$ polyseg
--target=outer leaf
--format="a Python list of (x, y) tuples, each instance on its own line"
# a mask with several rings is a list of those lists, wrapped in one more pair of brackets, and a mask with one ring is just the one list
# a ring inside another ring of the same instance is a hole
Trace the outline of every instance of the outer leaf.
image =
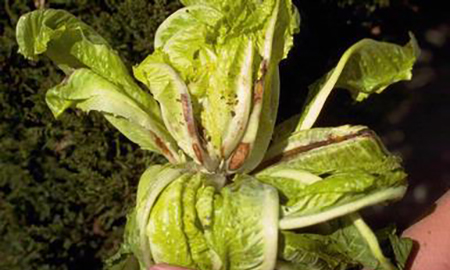
[(280, 227), (284, 229), (298, 228), (315, 224), (353, 212), (370, 205), (402, 197), (405, 191), (405, 175), (397, 159), (389, 155), (372, 132), (363, 127), (354, 127), (345, 126), (336, 128), (321, 128), (302, 131), (294, 134), (286, 140), (277, 142), (269, 149), (266, 159), (261, 168), (273, 164), (257, 173), (256, 176), (259, 180), (272, 185), (282, 192), (287, 200), (286, 204), (283, 208), (283, 217), (280, 222)]
[(56, 117), (69, 107), (73, 106), (87, 112), (94, 110), (103, 113), (107, 119), (132, 141), (138, 144), (143, 148), (164, 154), (171, 162), (179, 162), (178, 158), (177, 147), (171, 136), (167, 132), (164, 126), (147, 113), (131, 98), (124, 93), (119, 87), (90, 70), (82, 68), (75, 71), (61, 84), (49, 90), (46, 97), (47, 103), (53, 113)]
[(134, 99), (139, 106), (155, 118), (159, 119), (159, 110), (157, 104), (150, 95), (142, 90), (135, 84), (133, 79), (129, 74), (127, 69), (120, 58), (117, 52), (112, 49), (107, 42), (90, 27), (79, 20), (71, 14), (63, 10), (41, 9), (25, 14), (19, 19), (16, 30), (16, 35), (19, 46), (19, 52), (29, 59), (36, 60), (39, 54), (44, 54), (53, 60), (66, 74), (70, 74), (74, 70), (80, 68), (88, 68), (123, 89), (124, 92)]
[[(293, 171), (308, 172), (318, 177), (325, 176), (338, 171), (344, 171), (361, 170), (380, 173), (387, 170), (392, 170), (401, 169), (398, 159), (390, 155), (373, 132), (366, 127), (362, 126), (350, 126), (346, 125), (333, 128), (316, 128), (297, 132), (286, 138), (274, 142), (268, 150), (262, 163), (255, 172), (257, 176), (262, 176), (281, 175), (284, 170)], [(304, 183), (312, 183), (318, 180), (309, 180), (309, 176)], [(292, 177), (283, 177), (293, 179)]]
[(235, 182), (221, 190), (220, 197), (216, 197), (214, 203), (214, 220), (212, 228), (212, 236), (215, 248), (220, 256), (224, 259), (223, 269), (252, 269), (269, 270), (274, 269), (277, 253), (278, 229), (278, 195), (275, 189), (267, 185), (259, 183), (249, 176), (240, 175), (235, 178)]
[[(161, 119), (158, 105), (151, 95), (139, 88), (116, 52), (110, 47), (108, 43), (91, 28), (66, 11), (50, 9), (46, 10), (36, 10), (21, 17), (17, 25), (17, 39), (19, 46), (19, 52), (29, 59), (35, 60), (39, 54), (44, 54), (53, 60), (69, 77), (68, 81), (50, 90), (47, 96), (47, 101), (56, 117), (73, 104), (85, 110), (96, 110), (104, 113), (105, 117), (127, 137), (145, 149), (154, 151), (163, 154), (172, 162), (179, 162), (184, 159), (178, 155), (176, 145), (164, 126)], [(126, 112), (127, 106), (131, 106), (130, 112)], [(96, 89), (100, 84), (103, 89)], [(65, 93), (58, 93), (58, 91), (65, 91)], [(107, 101), (112, 103), (107, 105)], [(108, 92), (108, 96), (104, 96)]]
[(211, 244), (207, 240), (204, 234), (204, 230), (197, 216), (196, 203), (198, 196), (198, 192), (207, 182), (207, 177), (199, 173), (194, 176), (190, 173), (186, 173), (180, 177), (169, 185), (161, 194), (152, 209), (149, 222), (147, 226), (147, 235), (155, 262), (160, 263), (167, 263), (187, 267), (194, 269), (219, 269), (222, 263), (217, 260), (217, 255), (211, 248)]
[(348, 257), (345, 253), (341, 251), (339, 247), (335, 242), (333, 238), (327, 235), (313, 234), (298, 234), (286, 231), (282, 231), (282, 245), (280, 248), (280, 258), (292, 264), (294, 269), (323, 270), (331, 270), (346, 269), (357, 264), (353, 259)]
[(235, 183), (225, 187), (219, 192), (212, 187), (210, 182), (215, 180), (207, 175), (198, 174), (192, 178), (188, 173), (173, 182), (162, 192), (151, 213), (146, 232), (150, 242), (151, 251), (156, 262), (161, 262), (204, 270), (211, 269), (229, 269), (236, 270), (245, 269), (270, 270), (274, 269), (277, 253), (278, 225), (278, 195), (275, 189), (267, 185), (262, 184), (249, 176), (238, 176)]
[(386, 252), (386, 254), (390, 255), (397, 268), (401, 270), (405, 269), (407, 261), (413, 247), (413, 242), (410, 238), (401, 237), (397, 235), (397, 231), (395, 225), (392, 224), (382, 229), (375, 232), (378, 240), (383, 248)]
[(147, 228), (150, 218), (150, 214), (158, 197), (168, 185), (179, 178), (185, 171), (184, 168), (168, 165), (164, 166), (153, 166), (146, 170), (141, 177), (138, 188), (138, 192), (137, 205), (134, 211), (129, 215), (125, 235), (125, 244), (130, 251), (138, 258), (141, 268), (142, 269), (148, 269), (152, 264), (152, 253), (150, 243), (147, 234)]
[[(347, 269), (363, 265), (368, 269), (385, 270), (396, 269), (383, 254), (378, 241), (389, 242), (389, 238), (394, 237), (393, 231), (384, 229), (381, 236), (378, 240), (375, 235), (365, 223), (359, 215), (355, 213), (330, 222), (324, 223), (309, 230), (309, 233), (295, 233), (283, 231), (279, 258), (286, 262), (283, 264), (290, 269), (317, 269), (324, 270)], [(387, 248), (392, 245), (388, 243), (384, 243)], [(404, 269), (400, 265), (398, 269)]]
[(152, 256), (156, 263), (166, 263), (194, 269), (195, 266), (190, 249), (189, 240), (184, 231), (183, 217), (184, 213), (183, 202), (183, 198), (187, 183), (191, 180), (192, 174), (186, 173), (181, 176), (170, 184), (159, 196), (158, 200), (154, 204), (150, 213), (150, 217), (146, 226), (146, 233), (150, 245)]
[(199, 172), (187, 184), (182, 200), (183, 206), (183, 230), (188, 240), (189, 248), (191, 255), (195, 265), (194, 269), (219, 269), (222, 263), (217, 260), (217, 255), (211, 248), (211, 246), (204, 234), (203, 224), (199, 220), (197, 209), (197, 201), (202, 194), (202, 191), (209, 178)]
[(406, 269), (406, 264), (413, 247), (413, 242), (411, 239), (407, 238), (401, 238), (397, 236), (396, 237), (395, 233), (389, 235), (389, 240), (393, 250), (395, 256), (397, 268), (401, 270)]
[(298, 121), (297, 125), (294, 129), (297, 131), (311, 128), (316, 120), (326, 100), (331, 92), (335, 87), (348, 89), (356, 101), (361, 101), (368, 97), (374, 93), (381, 93), (387, 86), (398, 81), (411, 79), (411, 70), (419, 54), (419, 49), (415, 38), (411, 35), (411, 41), (403, 47), (395, 44), (368, 39), (364, 39), (355, 44), (346, 51), (341, 58), (336, 67), (316, 82), (310, 86), (310, 92), (302, 113)]
[(368, 268), (378, 270), (395, 270), (397, 269), (384, 255), (379, 245), (377, 238), (370, 228), (365, 223), (358, 213), (354, 213), (342, 219), (343, 223), (339, 226), (343, 229), (338, 229), (333, 235), (342, 249), (351, 257)]

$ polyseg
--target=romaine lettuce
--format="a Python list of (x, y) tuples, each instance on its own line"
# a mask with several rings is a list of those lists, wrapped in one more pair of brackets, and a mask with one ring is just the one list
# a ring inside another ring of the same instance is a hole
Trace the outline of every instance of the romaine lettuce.
[(360, 209), (375, 204), (400, 199), (406, 191), (406, 176), (399, 159), (388, 152), (374, 133), (364, 126), (344, 126), (332, 128), (312, 128), (331, 91), (336, 87), (350, 90), (355, 100), (361, 101), (373, 93), (379, 93), (394, 82), (410, 79), (412, 67), (418, 55), (418, 48), (414, 38), (405, 46), (366, 39), (357, 43), (345, 52), (336, 67), (310, 87), (310, 94), (301, 114), (274, 128), (278, 108), (279, 86), (278, 63), (286, 57), (293, 44), (293, 36), (299, 29), (299, 13), (289, 0), (182, 0), (185, 7), (174, 13), (162, 23), (155, 35), (155, 51), (133, 69), (133, 75), (149, 89), (142, 89), (136, 82), (116, 52), (91, 28), (63, 10), (39, 10), (23, 15), (17, 24), (17, 39), (21, 54), (35, 61), (40, 53), (48, 56), (66, 73), (67, 78), (47, 92), (47, 102), (56, 118), (71, 106), (86, 111), (99, 111), (121, 132), (144, 149), (160, 153), (168, 159), (169, 164), (151, 166), (140, 178), (135, 209), (129, 214), (122, 247), (106, 266), (112, 269), (147, 269), (154, 263), (167, 263), (201, 270), (344, 269), (361, 266), (390, 270), (403, 267), (411, 246), (409, 241), (395, 237), (393, 231), (384, 230), (379, 239), (384, 241), (389, 240), (394, 261), (384, 257), (376, 236), (357, 213)]

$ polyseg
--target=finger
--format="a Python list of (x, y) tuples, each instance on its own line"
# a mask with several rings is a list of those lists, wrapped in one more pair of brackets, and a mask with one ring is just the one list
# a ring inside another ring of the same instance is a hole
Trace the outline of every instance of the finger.
[(412, 253), (409, 259), (409, 270), (420, 270), (425, 269), (442, 270), (446, 270), (450, 269), (450, 201), (450, 192), (448, 192), (436, 202), (435, 207), (431, 213), (421, 220), (406, 230), (403, 235), (404, 236), (411, 238), (415, 241), (415, 249)]

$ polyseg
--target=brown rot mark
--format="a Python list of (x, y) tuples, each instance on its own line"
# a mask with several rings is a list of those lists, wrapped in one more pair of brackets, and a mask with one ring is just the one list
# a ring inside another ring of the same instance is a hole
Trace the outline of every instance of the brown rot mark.
[(266, 77), (268, 67), (267, 60), (263, 60), (261, 64), (260, 70), (261, 74), (260, 78), (256, 81), (255, 85), (254, 96), (254, 103), (256, 104), (260, 102), (262, 100), (264, 92), (264, 87), (265, 75)]
[(261, 63), (261, 78), (265, 77), (266, 74), (268, 69), (268, 63), (267, 59), (263, 59)]
[(187, 125), (189, 135), (192, 137), (194, 137), (196, 136), (196, 132), (195, 127), (194, 120), (191, 113), (192, 112), (191, 109), (189, 98), (187, 94), (181, 94), (181, 98), (183, 111), (185, 120)]
[(240, 143), (239, 145), (232, 155), (229, 165), (229, 170), (235, 171), (241, 167), (245, 161), (249, 153), (250, 149), (250, 144), (248, 143)]
[(208, 137), (206, 129), (202, 126), (201, 121), (196, 121), (197, 127), (197, 133), (199, 137), (199, 138), (203, 144), (203, 145), (207, 145), (206, 144)]
[(256, 83), (255, 87), (254, 96), (253, 101), (254, 99), (254, 104), (257, 104), (261, 102), (263, 97), (264, 87), (264, 82), (262, 80), (258, 80)]
[(262, 162), (253, 172), (255, 173), (260, 171), (276, 163), (293, 159), (298, 155), (305, 152), (315, 149), (333, 144), (339, 143), (356, 138), (371, 138), (379, 141), (375, 133), (368, 129), (363, 129), (355, 133), (342, 136), (335, 136), (331, 135), (326, 140), (314, 142), (308, 145), (299, 146), (299, 147), (289, 150)]
[(154, 133), (152, 131), (151, 133), (155, 140), (155, 142), (158, 147), (161, 151), (164, 156), (170, 161), (168, 162), (175, 163), (175, 159), (171, 152), (170, 151), (167, 147), (163, 140)]
[(200, 146), (196, 143), (192, 144), (193, 150), (199, 162), (202, 164), (204, 163), (203, 158), (202, 152)]
[(331, 134), (328, 139), (328, 140), (332, 141), (336, 143), (338, 143), (345, 140), (345, 136), (338, 136)]

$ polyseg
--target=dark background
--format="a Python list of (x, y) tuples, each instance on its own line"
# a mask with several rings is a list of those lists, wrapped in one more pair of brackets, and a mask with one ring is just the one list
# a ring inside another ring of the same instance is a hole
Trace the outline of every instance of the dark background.
[[(33, 63), (18, 55), (14, 35), (14, 28), (19, 16), (35, 8), (34, 1), (18, 0), (0, 0), (0, 269), (101, 269), (101, 260), (112, 254), (120, 243), (126, 214), (134, 202), (135, 190), (139, 176), (148, 165), (163, 159), (140, 150), (117, 132), (97, 114), (92, 113), (87, 116), (71, 110), (56, 121), (44, 103), (45, 90), (62, 80), (62, 74), (46, 59)], [(450, 186), (450, 146), (447, 139), (450, 135), (449, 121), (450, 85), (450, 13), (436, 1), (376, 0), (359, 1), (345, 0), (304, 0), (294, 2), (301, 12), (302, 22), (301, 33), (296, 36), (294, 49), (281, 65), (281, 88), (280, 121), (300, 111), (307, 92), (307, 86), (334, 66), (343, 52), (359, 39), (367, 37), (404, 44), (408, 41), (408, 31), (414, 32), (422, 49), (422, 54), (414, 70), (413, 81), (394, 84), (382, 94), (374, 96), (362, 103), (355, 104), (346, 91), (334, 90), (319, 120), (317, 126), (333, 126), (350, 123), (368, 125), (378, 133), (389, 150), (401, 156), (409, 176), (410, 187), (404, 200), (386, 207), (375, 207), (365, 213), (372, 226), (379, 227), (394, 221), (401, 230), (419, 218)], [(177, 1), (115, 0), (52, 0), (45, 3), (46, 7), (67, 9), (91, 25), (117, 49), (130, 66), (139, 62), (152, 51), (153, 32), (166, 17), (180, 6)]]

